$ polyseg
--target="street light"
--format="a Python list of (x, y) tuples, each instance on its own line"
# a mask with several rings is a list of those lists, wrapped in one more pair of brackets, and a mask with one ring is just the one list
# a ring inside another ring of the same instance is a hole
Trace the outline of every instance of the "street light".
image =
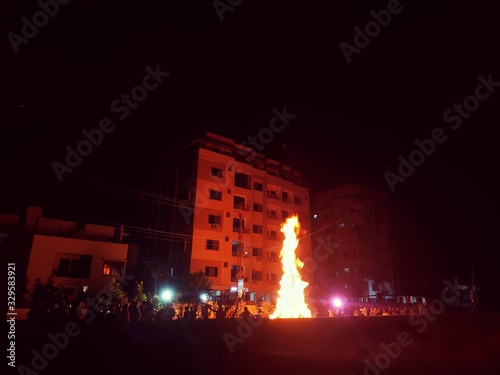
[(208, 295), (206, 293), (202, 293), (200, 296), (201, 301), (204, 303), (206, 303), (208, 300)]
[(342, 306), (342, 302), (340, 298), (335, 298), (334, 297), (333, 302), (334, 307), (338, 307), (337, 308)]
[(170, 302), (173, 296), (173, 295), (172, 291), (167, 289), (168, 290), (164, 290), (161, 294), (161, 297), (162, 301), (166, 302)]

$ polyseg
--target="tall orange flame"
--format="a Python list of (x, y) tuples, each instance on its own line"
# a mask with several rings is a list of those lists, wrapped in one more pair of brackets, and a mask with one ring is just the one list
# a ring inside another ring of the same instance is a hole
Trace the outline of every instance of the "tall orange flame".
[(280, 289), (278, 292), (277, 302), (275, 311), (270, 315), (270, 319), (283, 318), (309, 318), (313, 316), (305, 301), (304, 289), (310, 284), (302, 280), (299, 270), (303, 268), (304, 263), (296, 258), (295, 251), (299, 242), (297, 235), (300, 226), (297, 214), (296, 215), (286, 219), (285, 223), (282, 224), (281, 230), (284, 234), (283, 245), (280, 254), (282, 265), (283, 274), (280, 283)]

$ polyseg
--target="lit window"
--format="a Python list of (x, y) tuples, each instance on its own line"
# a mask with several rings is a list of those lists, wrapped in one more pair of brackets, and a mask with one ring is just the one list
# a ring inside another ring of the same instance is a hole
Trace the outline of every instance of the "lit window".
[(344, 273), (348, 274), (350, 271), (350, 269), (348, 268), (344, 268)]
[(115, 275), (119, 276), (123, 275), (123, 271), (125, 266), (125, 262), (115, 261), (104, 261), (103, 263), (103, 267), (102, 274), (105, 275)]
[(343, 222), (342, 222), (338, 224), (338, 227), (341, 228), (345, 227), (345, 223)]

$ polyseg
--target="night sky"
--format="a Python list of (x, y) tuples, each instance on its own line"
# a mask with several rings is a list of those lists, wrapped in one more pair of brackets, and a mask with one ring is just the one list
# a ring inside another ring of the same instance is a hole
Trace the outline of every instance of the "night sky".
[[(397, 277), (404, 289), (441, 289), (443, 279), (457, 276), (467, 283), (473, 266), (476, 280), (492, 296), (499, 281), (493, 259), (496, 249), (498, 195), (495, 123), (499, 120), (500, 81), (497, 16), (488, 5), (456, 0), (347, 1), (234, 1), (218, 14), (212, 0), (200, 1), (85, 1), (73, 0), (50, 10), (54, 16), (39, 16), (37, 33), (22, 24), (42, 9), (36, 1), (7, 1), (2, 10), (2, 130), (0, 140), (0, 211), (23, 212), (27, 205), (41, 205), (47, 213), (103, 222), (134, 224), (140, 202), (126, 191), (140, 191), (172, 152), (207, 130), (243, 142), (270, 126), (275, 110), (297, 116), (264, 147), (262, 153), (301, 171), (312, 193), (353, 181), (387, 193), (393, 206), (397, 249), (394, 259), (398, 268)], [(82, 130), (90, 131), (108, 120), (108, 134), (59, 182), (51, 163), (64, 163), (67, 146), (75, 147), (84, 137)], [(440, 140), (418, 166), (391, 190), (383, 174), (388, 171), (397, 175), (400, 155), (407, 160), (419, 142), (434, 136)], [(121, 95), (133, 92), (144, 100), (127, 104)], [(156, 78), (145, 81), (150, 90), (136, 88), (152, 70)], [(368, 25), (372, 37), (355, 36)], [(374, 11), (385, 26), (374, 23)]]

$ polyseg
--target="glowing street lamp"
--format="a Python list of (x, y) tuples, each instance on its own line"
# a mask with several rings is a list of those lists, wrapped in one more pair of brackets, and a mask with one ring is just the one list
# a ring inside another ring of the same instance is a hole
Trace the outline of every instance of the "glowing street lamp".
[(200, 300), (204, 303), (206, 303), (208, 300), (208, 295), (206, 293), (202, 293), (200, 296)]
[(171, 290), (165, 290), (161, 293), (161, 297), (162, 301), (166, 302), (170, 302), (173, 296), (173, 294)]
[(342, 302), (340, 298), (334, 298), (333, 301), (333, 306), (338, 308), (342, 306)]

